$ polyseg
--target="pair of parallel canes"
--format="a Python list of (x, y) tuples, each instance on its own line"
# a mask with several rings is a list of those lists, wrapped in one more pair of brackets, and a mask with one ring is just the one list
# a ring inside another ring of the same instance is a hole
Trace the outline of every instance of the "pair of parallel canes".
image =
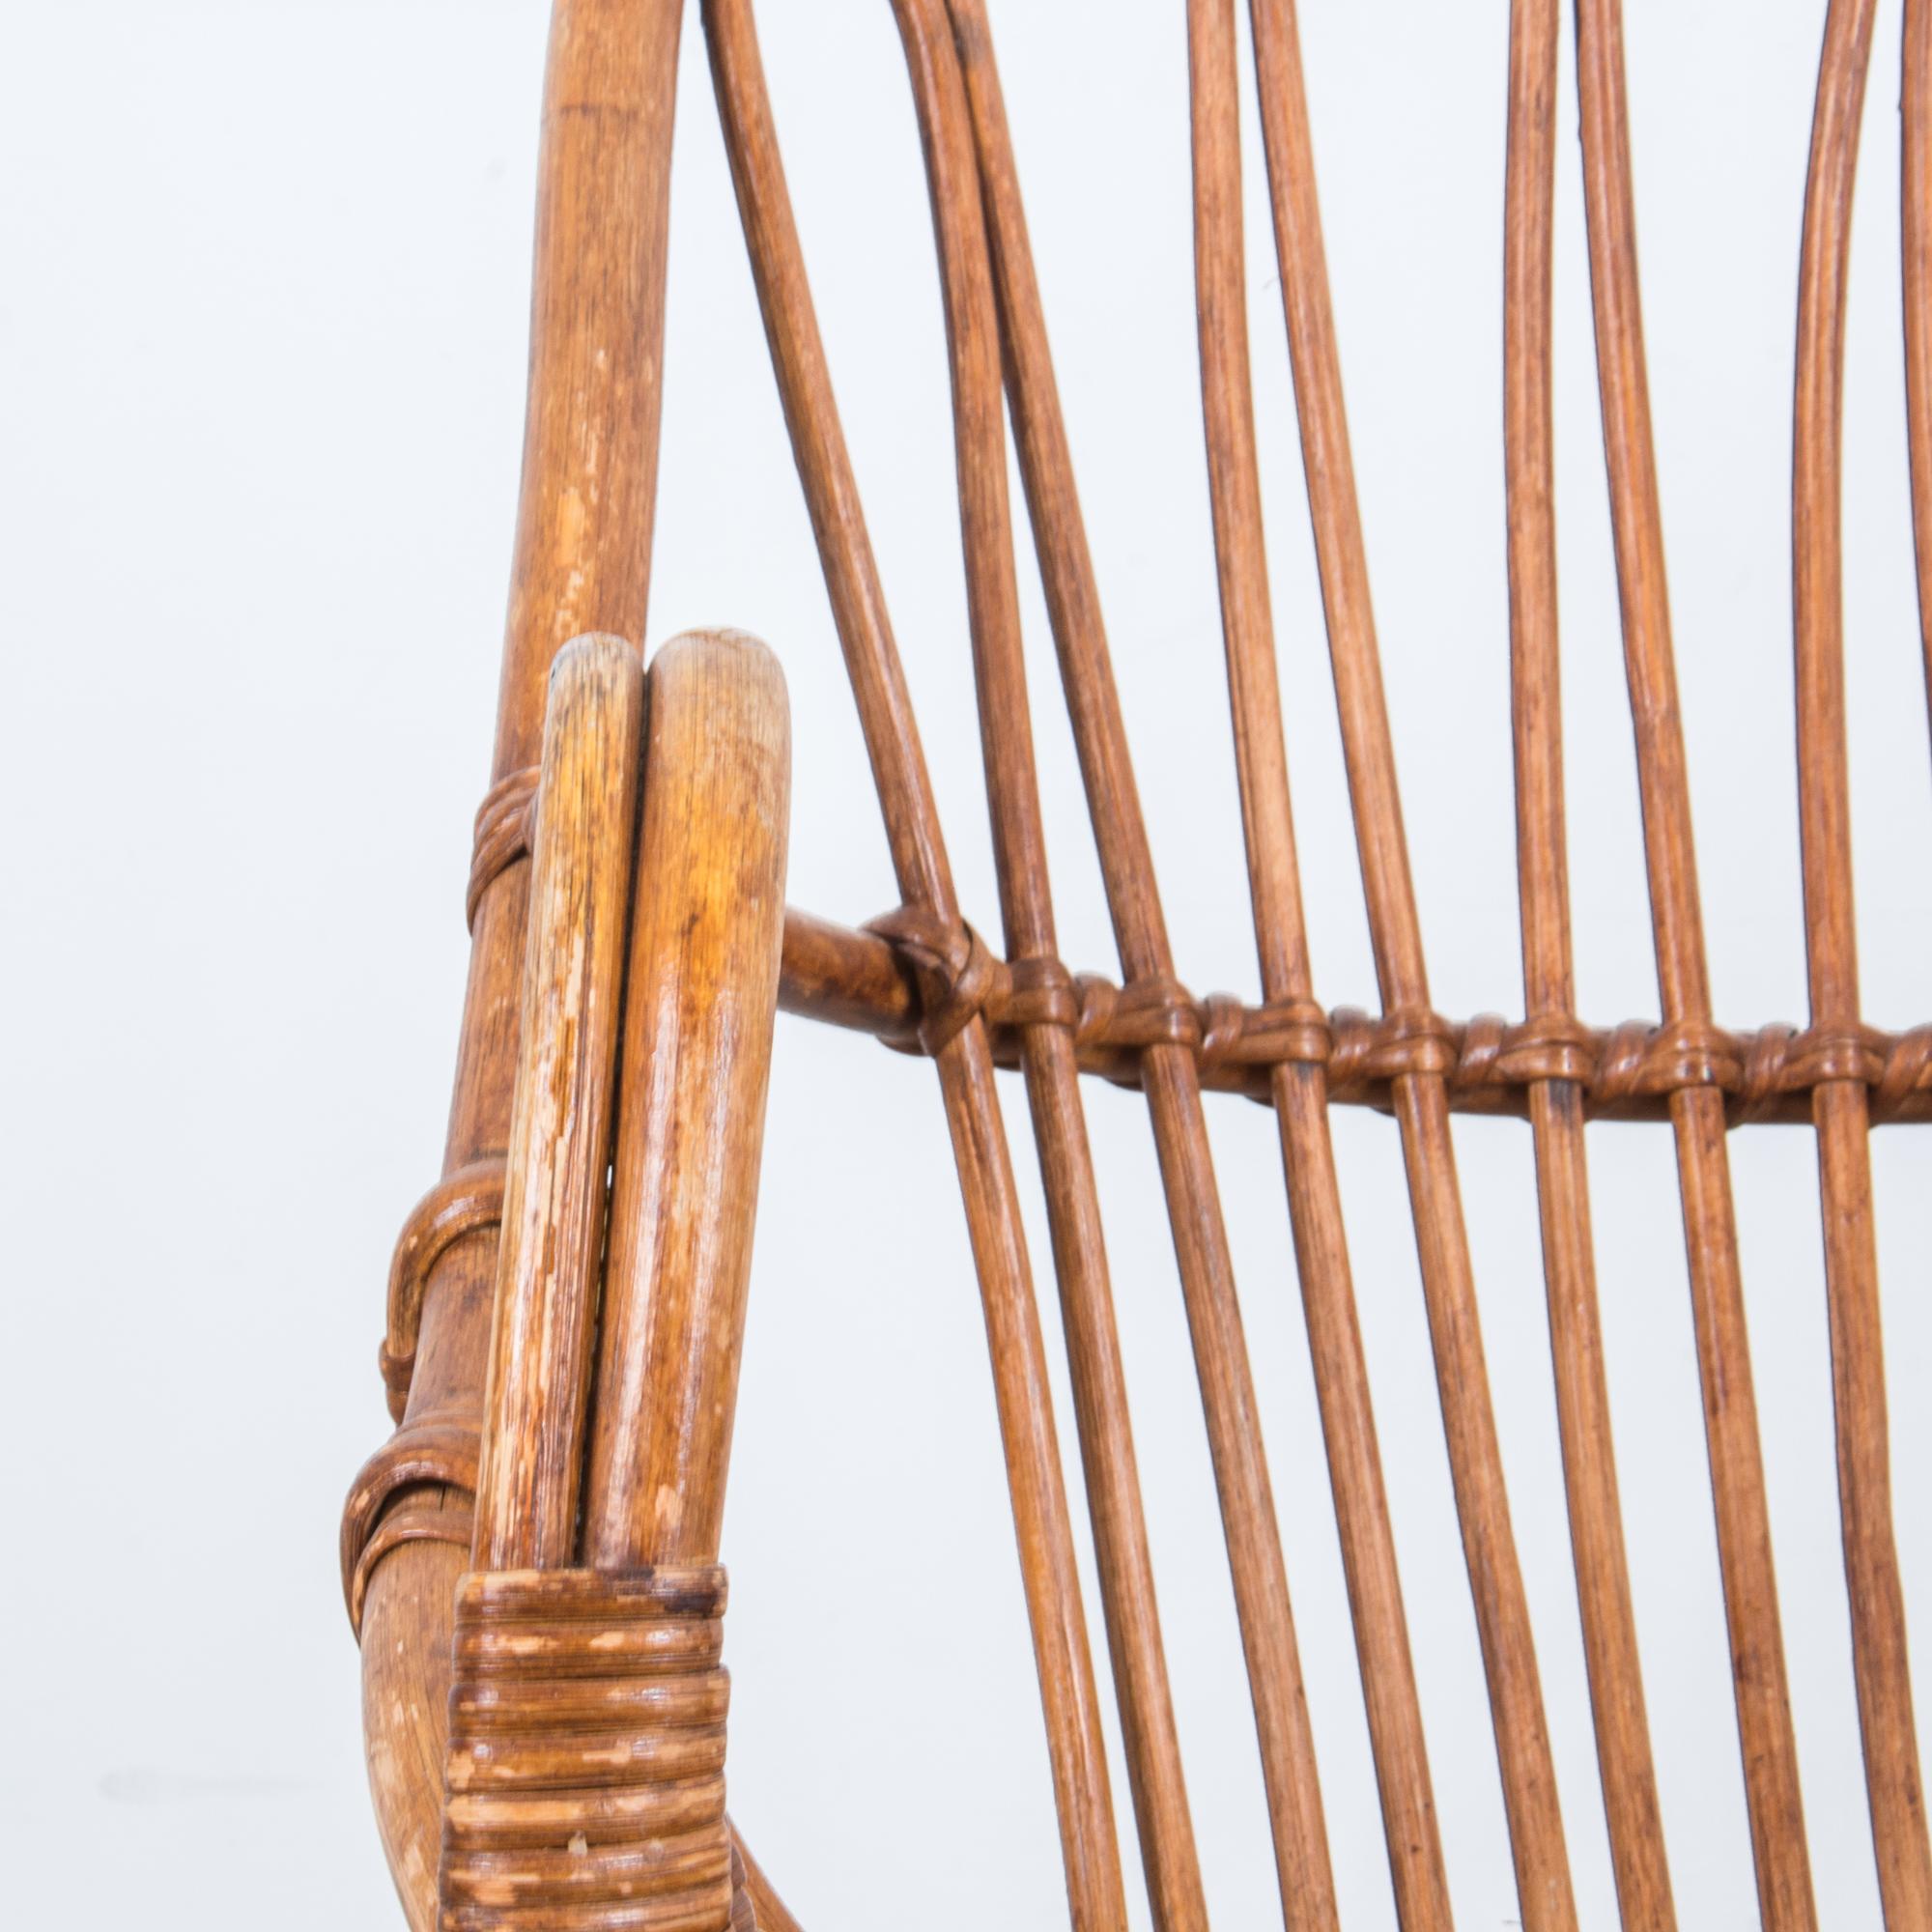
[(782, 678), (764, 646), (735, 634), (698, 634), (667, 644), (646, 674), (625, 639), (590, 636), (566, 646), (553, 669), (532, 843), (526, 966), (477, 1485), (471, 1574), (460, 1584), (440, 1920), (451, 1932), (525, 1920), (493, 1913), (573, 1902), (616, 1913), (610, 1923), (724, 1924), (733, 1893), (723, 1788), (724, 1678), (716, 1657), (724, 1592), (717, 1555), (743, 1324), (781, 935), (790, 754)]

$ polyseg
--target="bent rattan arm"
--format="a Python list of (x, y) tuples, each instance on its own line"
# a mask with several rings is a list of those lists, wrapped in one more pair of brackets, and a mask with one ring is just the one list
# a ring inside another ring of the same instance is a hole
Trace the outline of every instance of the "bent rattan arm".
[[(681, 9), (674, 0), (560, 0), (554, 11), (544, 99), (533, 287), (528, 414), (493, 777), (499, 780), (531, 767), (540, 738), (546, 682), (554, 653), (572, 637), (596, 630), (638, 641), (643, 635), (656, 461), (671, 112)], [(475, 1440), (495, 1272), (496, 1228), (481, 1217), (434, 1258), (404, 1322), (392, 1321), (390, 1359), (413, 1361), (409, 1399), (389, 1460), (412, 1472), (388, 1507), (409, 1508), (420, 1532), (359, 1572), (365, 1719), (372, 1782), (386, 1850), (415, 1926), (426, 1925), (440, 1834), (440, 1767), (454, 1586), (469, 1547), (467, 1471), (447, 1452), (452, 1439)], [(499, 871), (471, 903), (471, 956), (444, 1162), (444, 1176), (501, 1156), (507, 1144), (529, 868), (520, 863)]]

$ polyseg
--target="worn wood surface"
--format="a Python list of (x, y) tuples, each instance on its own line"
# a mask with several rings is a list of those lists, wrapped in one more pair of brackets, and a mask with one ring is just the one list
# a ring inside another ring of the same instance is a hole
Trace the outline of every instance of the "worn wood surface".
[(599, 1569), (717, 1561), (749, 1280), (782, 923), (789, 796), (789, 726), (783, 678), (773, 653), (744, 633), (702, 633), (672, 639), (651, 660), (645, 779), (626, 986), (626, 1014), (604, 1298), (583, 1512), (582, 1560)]
[(535, 823), (520, 1034), (484, 1406), (472, 1557), (478, 1571), (564, 1568), (574, 1557), (601, 1264), (643, 720), (643, 672), (636, 651), (620, 639), (592, 636), (568, 644), (553, 667)]

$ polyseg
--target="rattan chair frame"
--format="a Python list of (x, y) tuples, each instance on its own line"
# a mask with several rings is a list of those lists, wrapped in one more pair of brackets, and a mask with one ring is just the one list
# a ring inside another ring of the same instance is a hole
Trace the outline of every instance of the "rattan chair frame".
[[(1288, 345), (1380, 1011), (1319, 1005), (1302, 906), (1264, 542), (1248, 345), (1235, 0), (1187, 0), (1200, 371), (1227, 674), (1262, 1001), (1195, 997), (1177, 979), (1086, 538), (983, 0), (894, 0), (920, 123), (944, 298), (971, 636), (1003, 936), (1000, 955), (966, 923), (840, 425), (747, 0), (702, 0), (714, 90), (784, 413), (880, 802), (901, 905), (862, 929), (784, 909), (785, 699), (763, 647), (725, 633), (667, 646), (644, 677), (679, 0), (555, 0), (546, 86), (526, 459), (493, 784), (479, 814), (469, 897), (473, 951), (444, 1175), (404, 1230), (391, 1276), (383, 1362), (398, 1431), (356, 1479), (343, 1530), (346, 1589), (364, 1644), (366, 1718), (379, 1819), (410, 1918), (417, 1926), (791, 1926), (723, 1814), (722, 1575), (716, 1569), (774, 1005), (929, 1056), (937, 1068), (982, 1297), (1073, 1925), (1115, 1932), (1127, 1901), (1048, 1367), (995, 1071), (1016, 1067), (1038, 1148), (1082, 1464), (1144, 1879), (1158, 1932), (1208, 1922), (1158, 1615), (1080, 1075), (1146, 1094), (1204, 1402), (1286, 1923), (1339, 1922), (1287, 1576), (1202, 1094), (1234, 1091), (1273, 1108), (1400, 1923), (1451, 1925), (1448, 1888), (1333, 1155), (1328, 1110), (1368, 1103), (1394, 1114), (1400, 1133), (1523, 1924), (1567, 1932), (1578, 1919), (1492, 1405), (1449, 1118), (1478, 1111), (1528, 1120), (1534, 1144), (1563, 1471), (1609, 1845), (1623, 1924), (1675, 1923), (1625, 1549), (1596, 1287), (1583, 1126), (1590, 1118), (1668, 1120), (1681, 1187), (1712, 1488), (1761, 1921), (1774, 1932), (1816, 1927), (1753, 1391), (1726, 1136), (1749, 1123), (1810, 1121), (1818, 1139), (1840, 1499), (1868, 1802), (1888, 1932), (1932, 1927), (1932, 1884), (1893, 1527), (1868, 1130), (1932, 1119), (1932, 1027), (1883, 1034), (1861, 1018), (1852, 900), (1839, 492), (1849, 221), (1874, 0), (1829, 0), (1803, 217), (1792, 498), (1799, 785), (1810, 1012), (1804, 1030), (1719, 1028), (1713, 1017), (1679, 714), (1642, 333), (1619, 0), (1576, 0), (1591, 295), (1662, 1020), (1588, 1027), (1575, 1009), (1557, 652), (1550, 330), (1560, 0), (1511, 0), (1503, 291), (1508, 573), (1524, 1016), (1450, 1022), (1430, 1002), (1343, 400), (1293, 0), (1250, 0), (1252, 52)], [(1118, 981), (1059, 957), (1025, 676), (1007, 443), (1009, 423), (1119, 954)], [(1932, 0), (1906, 0), (1903, 63), (1906, 398), (1928, 691), (1932, 691)], [(629, 1782), (585, 1770), (620, 1706)]]

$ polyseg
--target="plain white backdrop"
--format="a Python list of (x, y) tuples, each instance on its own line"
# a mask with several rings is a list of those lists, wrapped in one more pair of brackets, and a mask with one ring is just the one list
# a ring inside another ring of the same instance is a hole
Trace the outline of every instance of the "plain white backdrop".
[[(486, 778), (522, 421), (542, 0), (71, 0), (0, 22), (0, 639), (4, 639), (5, 1502), (0, 1802), (11, 1920), (289, 1929), (398, 1923), (364, 1791), (355, 1661), (334, 1570), (337, 1510), (358, 1463), (387, 1431), (374, 1364), (388, 1247), (405, 1209), (437, 1173), (467, 946), (460, 914), (471, 813)], [(1048, 1784), (980, 1322), (929, 1068), (794, 1021), (781, 1022), (726, 1542), (733, 1678), (732, 1805), (808, 1926), (1044, 1926), (1065, 1921)], [(1423, 925), (1440, 1009), (1519, 1012), (1500, 447), (1500, 244), (1507, 7), (1308, 3), (1302, 9), (1335, 302)], [(1799, 217), (1822, 4), (1634, 6), (1628, 23), (1641, 262), (1712, 970), (1720, 1018), (1804, 1019), (1787, 576), (1789, 424)], [(1059, 369), (1179, 970), (1196, 989), (1256, 987), (1218, 639), (1192, 324), (1183, 9), (1091, 0), (993, 8)], [(996, 927), (964, 623), (939, 303), (913, 116), (885, 0), (765, 0), (766, 57), (822, 327), (970, 915)], [(649, 639), (729, 622), (760, 633), (785, 664), (795, 732), (791, 899), (856, 923), (894, 898), (868, 779), (792, 472), (711, 106), (695, 14), (687, 29), (676, 144), (659, 542)], [(1755, 1923), (1669, 1138), (1655, 1126), (1590, 1134), (1605, 1332), (1650, 1707), (1682, 1923)], [(1925, 1018), (1932, 949), (1932, 783), (1911, 578), (1897, 274), (1897, 4), (1882, 6), (1854, 244), (1846, 487), (1854, 786), (1867, 1014), (1902, 1027)], [(1276, 1910), (1264, 1806), (1189, 1350), (1144, 1115), (1123, 1093), (1090, 1095), (1172, 1671), (1216, 1922), (1266, 1924)], [(1875, 1928), (1836, 1513), (1814, 1155), (1808, 1133), (1760, 1128), (1733, 1140), (1755, 1368), (1823, 1921)], [(1376, 1115), (1335, 1123), (1362, 1309), (1459, 1923), (1517, 1922), (1473, 1631), (1393, 1126)], [(1568, 46), (1557, 246), (1558, 505), (1579, 1003), (1600, 1023), (1657, 1011), (1599, 452)], [(1235, 1099), (1210, 1110), (1326, 1787), (1346, 1922), (1394, 1923), (1269, 1118)], [(1515, 1513), (1585, 1924), (1615, 1923), (1564, 1525), (1526, 1130), (1510, 1122), (1456, 1129)], [(1327, 1003), (1374, 1002), (1318, 607), (1257, 140), (1247, 181), (1258, 408), (1286, 706), (1318, 983)], [(1875, 1136), (1900, 1540), (1916, 1632), (1932, 1619), (1932, 1192), (1923, 1132)], [(1031, 558), (1022, 563), (1064, 952), (1115, 968)], [(1032, 1159), (1016, 1090), (1006, 1088), (1051, 1347), (1060, 1354)]]

